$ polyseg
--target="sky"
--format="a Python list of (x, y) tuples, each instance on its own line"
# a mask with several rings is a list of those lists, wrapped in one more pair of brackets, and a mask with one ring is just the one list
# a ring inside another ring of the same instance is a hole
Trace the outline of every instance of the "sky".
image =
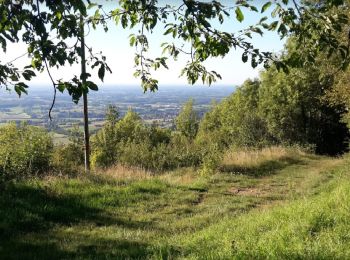
[[(107, 58), (107, 62), (112, 70), (112, 74), (106, 73), (104, 82), (102, 82), (96, 77), (97, 71), (87, 70), (93, 75), (93, 79), (99, 86), (108, 85), (140, 85), (140, 79), (134, 77), (133, 74), (135, 72), (134, 61), (135, 48), (129, 46), (129, 35), (132, 33), (137, 33), (137, 29), (131, 30), (125, 30), (111, 22), (107, 33), (105, 33), (101, 27), (96, 30), (86, 28), (87, 33), (86, 40), (86, 44), (92, 48), (95, 53), (101, 51)], [(215, 58), (208, 60), (205, 64), (208, 69), (217, 71), (223, 78), (213, 85), (238, 85), (244, 82), (248, 78), (258, 77), (261, 67), (253, 69), (248, 62), (244, 64), (241, 60), (242, 51), (238, 50), (232, 50), (223, 58)], [(169, 69), (161, 69), (151, 74), (159, 81), (159, 86), (174, 85), (188, 85), (187, 81), (185, 77), (179, 77), (181, 70), (186, 65), (187, 57), (183, 57), (176, 61), (168, 60)], [(282, 50), (284, 42), (279, 39), (279, 36), (272, 32), (266, 32), (263, 37), (256, 35), (251, 42), (261, 50), (277, 52)], [(223, 25), (217, 25), (223, 30), (230, 32), (236, 32), (241, 29), (258, 22), (263, 15), (243, 10), (245, 17), (244, 21), (240, 23), (236, 20), (234, 16), (225, 21)], [(148, 54), (151, 58), (158, 57), (161, 53), (160, 43), (167, 41), (173, 41), (171, 37), (166, 37), (163, 35), (164, 29), (161, 23), (152, 34), (149, 34), (150, 50)], [(27, 46), (22, 43), (13, 44), (9, 43), (7, 53), (1, 53), (1, 61), (4, 62), (10, 61), (23, 54), (26, 53)], [(51, 73), (53, 74), (56, 80), (61, 79), (68, 79), (72, 78), (74, 74), (80, 75), (80, 65), (72, 67), (68, 66), (58, 69), (52, 69)], [(42, 73), (28, 83), (31, 86), (46, 86), (51, 83), (47, 73)], [(30, 61), (28, 57), (24, 56), (13, 63), (20, 67), (28, 64)], [(109, 10), (114, 8), (111, 2), (104, 2), (104, 9)], [(159, 3), (173, 3), (175, 6), (180, 1), (167, 1), (159, 0)], [(256, 1), (257, 6), (261, 6), (266, 1)], [(220, 1), (224, 3), (234, 2), (232, 1)], [(199, 85), (203, 83), (198, 82)]]

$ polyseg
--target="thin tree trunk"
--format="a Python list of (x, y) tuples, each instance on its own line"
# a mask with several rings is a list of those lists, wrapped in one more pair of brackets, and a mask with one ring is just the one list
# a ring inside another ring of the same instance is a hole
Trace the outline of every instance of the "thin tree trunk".
[[(85, 171), (87, 174), (90, 170), (90, 152), (89, 133), (88, 112), (88, 104), (87, 93), (84, 89), (83, 92), (83, 103), (84, 125), (84, 131), (85, 157)], [(86, 69), (85, 48), (85, 42), (83, 17), (81, 15), (80, 19), (81, 41), (81, 71), (82, 75), (84, 75), (82, 79), (83, 86), (85, 87), (86, 81)]]

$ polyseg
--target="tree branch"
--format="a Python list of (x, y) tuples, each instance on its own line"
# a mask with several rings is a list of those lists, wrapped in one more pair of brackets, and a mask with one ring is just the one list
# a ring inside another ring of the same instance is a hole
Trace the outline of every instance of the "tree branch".
[(57, 91), (56, 85), (57, 85), (54, 81), (54, 80), (50, 72), (49, 67), (47, 63), (46, 59), (44, 59), (45, 66), (51, 81), (54, 89), (54, 95), (51, 106), (50, 107), (48, 115), (49, 115), (50, 121), (52, 121), (52, 118), (51, 113), (55, 104)]

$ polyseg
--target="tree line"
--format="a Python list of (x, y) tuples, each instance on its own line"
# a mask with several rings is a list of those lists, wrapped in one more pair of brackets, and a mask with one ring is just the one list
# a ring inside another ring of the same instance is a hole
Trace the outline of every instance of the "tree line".
[[(257, 78), (247, 80), (228, 97), (219, 103), (213, 101), (210, 109), (201, 119), (194, 108), (194, 99), (184, 104), (180, 112), (174, 121), (175, 129), (162, 128), (156, 125), (146, 125), (137, 113), (131, 110), (121, 117), (117, 107), (110, 105), (107, 110), (103, 127), (92, 138), (92, 164), (94, 169), (103, 169), (119, 164), (146, 169), (155, 172), (159, 172), (184, 167), (197, 167), (201, 174), (210, 174), (220, 167), (221, 159), (227, 150), (247, 148), (260, 148), (273, 145), (297, 145), (313, 151), (319, 154), (338, 155), (348, 151), (349, 127), (349, 113), (348, 70), (339, 70), (339, 57), (331, 57), (321, 52), (312, 64), (291, 68), (288, 74), (278, 70), (275, 65), (263, 70)], [(72, 173), (79, 172), (84, 162), (82, 133), (77, 129), (71, 133), (70, 142), (64, 145), (54, 146), (51, 137), (45, 130), (27, 125), (18, 126), (11, 124), (0, 128), (0, 168), (3, 176), (23, 175), (52, 172)], [(297, 48), (296, 40), (291, 36), (286, 43), (283, 55), (288, 58), (298, 52), (300, 57), (305, 57), (305, 49)], [(13, 149), (14, 145), (20, 149)]]
[[(130, 37), (130, 45), (136, 47), (137, 51), (134, 59), (136, 67), (135, 76), (140, 78), (143, 89), (154, 91), (158, 89), (158, 81), (152, 77), (152, 71), (162, 67), (167, 68), (167, 59), (172, 58), (177, 59), (179, 55), (187, 55), (188, 61), (181, 73), (192, 84), (200, 80), (207, 85), (221, 78), (219, 72), (208, 70), (202, 63), (212, 57), (223, 57), (232, 49), (242, 49), (242, 62), (250, 62), (252, 68), (262, 64), (266, 67), (274, 66), (278, 70), (289, 71), (289, 67), (314, 63), (318, 54), (324, 52), (341, 56), (341, 67), (346, 68), (349, 60), (349, 46), (337, 37), (348, 23), (347, 13), (348, 1), (342, 0), (331, 0), (319, 1), (309, 0), (301, 2), (285, 0), (277, 1), (264, 1), (260, 8), (254, 1), (244, 0), (236, 1), (230, 5), (225, 5), (218, 1), (205, 1), (184, 0), (175, 5), (164, 4), (155, 0), (120, 0), (113, 10), (106, 13), (103, 5), (83, 0), (72, 1), (68, 0), (58, 2), (46, 0), (2, 0), (0, 7), (0, 45), (5, 53), (11, 43), (22, 41), (28, 46), (28, 54), (32, 61), (22, 68), (17, 68), (12, 62), (0, 63), (0, 83), (7, 89), (13, 89), (20, 95), (27, 92), (28, 86), (27, 82), (36, 76), (36, 72), (48, 71), (54, 90), (54, 96), (49, 115), (54, 104), (57, 90), (61, 92), (68, 91), (75, 103), (83, 96), (84, 102), (85, 167), (89, 170), (89, 141), (87, 101), (87, 93), (91, 90), (98, 90), (97, 84), (89, 79), (92, 75), (85, 69), (96, 70), (98, 77), (103, 81), (105, 73), (111, 71), (103, 55), (94, 55), (84, 38), (84, 27), (88, 25), (94, 28), (101, 26), (108, 32), (108, 21), (112, 20), (124, 29), (136, 30)], [(287, 58), (280, 57), (270, 52), (262, 52), (250, 42), (253, 34), (263, 35), (266, 30), (275, 31), (283, 38), (295, 35), (296, 49), (307, 48), (308, 52), (301, 56), (296, 52)], [(147, 56), (149, 48), (147, 35), (153, 32), (156, 26), (162, 27), (163, 33), (184, 44), (179, 45), (174, 42), (164, 42), (161, 46), (165, 55), (153, 58)], [(253, 24), (237, 33), (222, 31), (212, 25), (216, 22), (222, 24), (225, 20), (243, 22), (246, 12), (263, 13), (262, 17), (257, 24)], [(71, 75), (71, 79), (56, 80), (50, 72), (50, 68), (70, 65), (80, 63), (82, 68), (80, 75)], [(67, 42), (72, 40), (76, 43), (69, 49)], [(88, 58), (90, 68), (85, 67)], [(273, 20), (266, 15), (268, 12)], [(84, 56), (86, 50), (88, 57)]]

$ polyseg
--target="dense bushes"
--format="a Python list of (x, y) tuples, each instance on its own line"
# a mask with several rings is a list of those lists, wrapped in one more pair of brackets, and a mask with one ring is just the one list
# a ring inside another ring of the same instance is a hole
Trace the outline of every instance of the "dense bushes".
[(198, 117), (193, 109), (193, 102), (191, 99), (184, 107), (177, 120), (178, 131), (173, 132), (169, 129), (163, 129), (155, 125), (149, 126), (145, 125), (139, 116), (134, 111), (130, 110), (120, 119), (113, 118), (113, 120), (107, 119), (103, 128), (96, 133), (92, 140), (93, 145), (92, 162), (94, 167), (107, 167), (117, 163), (159, 171), (178, 167), (199, 165), (201, 161), (198, 149), (194, 142), (194, 138), (197, 132), (198, 124)]
[(325, 99), (327, 90), (332, 88), (332, 81), (323, 79), (325, 77), (317, 67), (310, 67), (301, 69), (292, 69), (288, 75), (287, 75), (272, 68), (261, 75), (260, 97), (259, 112), (261, 116), (265, 120), (268, 130), (276, 139), (280, 143), (294, 144), (294, 143), (314, 145), (317, 153), (324, 154), (337, 154), (343, 152), (347, 147), (348, 130), (345, 124), (341, 120), (342, 116), (346, 111), (344, 106), (331, 106)]
[(80, 172), (82, 166), (84, 162), (83, 143), (82, 134), (75, 127), (71, 132), (68, 143), (54, 146), (52, 137), (44, 128), (31, 126), (27, 124), (16, 125), (15, 123), (10, 123), (0, 128), (0, 178), (7, 179), (19, 178), (44, 174), (54, 174), (61, 173), (68, 174)]
[(207, 142), (213, 143), (222, 150), (232, 147), (240, 148), (241, 147), (262, 147), (268, 144), (274, 143), (274, 139), (267, 129), (267, 123), (259, 114), (258, 105), (259, 107), (259, 96), (260, 80), (247, 80), (241, 87), (237, 88), (234, 93), (219, 104), (214, 104), (211, 110), (206, 114), (204, 116), (200, 123), (197, 139), (204, 140), (208, 140)]
[(66, 144), (57, 145), (54, 149), (51, 160), (51, 167), (54, 172), (62, 173), (66, 174), (79, 173), (84, 163), (83, 133), (79, 129), (77, 125), (70, 131), (69, 142)]
[(214, 137), (214, 141), (221, 147), (260, 147), (277, 144), (288, 145), (314, 146), (317, 153), (335, 155), (347, 150), (349, 133), (346, 124), (341, 121), (346, 110), (342, 105), (331, 105), (325, 100), (327, 91), (333, 86), (328, 80), (320, 81), (320, 71), (316, 68), (291, 69), (289, 74), (278, 72), (276, 68), (272, 67), (262, 73), (260, 80), (248, 80), (229, 97), (206, 114), (200, 124), (198, 136), (204, 135)]
[[(328, 90), (332, 88), (332, 80), (320, 80), (323, 72), (316, 67), (290, 69), (290, 74), (285, 74), (273, 67), (261, 73), (260, 79), (248, 80), (233, 93), (219, 104), (213, 103), (211, 108), (200, 121), (193, 107), (193, 100), (189, 100), (183, 107), (175, 120), (175, 130), (163, 129), (156, 125), (147, 126), (138, 114), (130, 109), (121, 119), (115, 106), (110, 106), (107, 111), (105, 124), (92, 138), (92, 167), (97, 168), (104, 168), (119, 164), (155, 171), (160, 171), (182, 167), (201, 166), (200, 172), (209, 173), (216, 169), (222, 160), (224, 151), (228, 149), (240, 149), (250, 147), (258, 148), (274, 145), (297, 145), (312, 147), (319, 153), (337, 154), (345, 150), (347, 145), (348, 129), (341, 120), (346, 112), (344, 105), (331, 105), (324, 101)], [(53, 147), (51, 138), (44, 130), (30, 126), (10, 124), (0, 129), (0, 170), (3, 175), (19, 175), (40, 173), (49, 169), (67, 173), (78, 172), (84, 161), (82, 134), (77, 131), (72, 133), (69, 144)]]
[(19, 177), (27, 175), (33, 175), (42, 173), (49, 170), (50, 160), (53, 149), (52, 137), (43, 129), (38, 127), (30, 126), (26, 124), (22, 124), (18, 127), (14, 122), (5, 126), (0, 127), (0, 174), (7, 178), (11, 178), (14, 176)]
[(151, 126), (151, 127), (144, 125), (138, 114), (131, 110), (129, 110), (121, 120), (114, 120), (107, 119), (103, 128), (96, 133), (92, 140), (93, 147), (92, 160), (93, 167), (107, 167), (112, 165), (118, 163), (150, 169), (160, 170), (168, 167), (166, 145), (170, 140), (170, 131), (166, 129), (161, 129), (155, 126)]

